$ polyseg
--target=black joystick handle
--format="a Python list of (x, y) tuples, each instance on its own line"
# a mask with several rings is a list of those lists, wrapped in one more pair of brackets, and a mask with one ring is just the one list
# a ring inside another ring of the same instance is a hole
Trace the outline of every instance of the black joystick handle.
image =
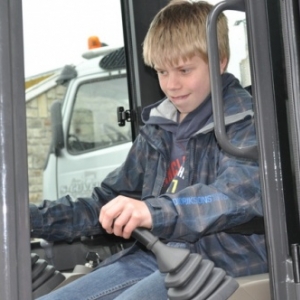
[(187, 249), (183, 248), (175, 248), (164, 244), (148, 230), (143, 228), (136, 228), (131, 235), (156, 255), (159, 270), (163, 273), (168, 273), (165, 278), (165, 285), (168, 289), (168, 296), (169, 300), (226, 300), (235, 292), (239, 285), (236, 280), (226, 274), (224, 270), (219, 268), (214, 267), (214, 263), (212, 261), (202, 258), (200, 254), (192, 253)]
[(148, 230), (143, 228), (138, 228), (133, 231), (132, 236), (154, 253), (156, 257), (159, 269), (163, 273), (174, 272), (186, 261), (190, 254), (190, 252), (188, 249), (180, 248), (173, 248), (168, 246), (163, 243), (155, 236)]

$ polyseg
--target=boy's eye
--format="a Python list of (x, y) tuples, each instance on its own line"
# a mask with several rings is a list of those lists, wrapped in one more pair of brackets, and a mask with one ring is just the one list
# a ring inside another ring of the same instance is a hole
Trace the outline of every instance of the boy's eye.
[(190, 70), (188, 69), (182, 69), (179, 71), (183, 74), (189, 73)]
[(156, 71), (158, 75), (166, 75), (167, 72), (162, 70), (158, 70)]

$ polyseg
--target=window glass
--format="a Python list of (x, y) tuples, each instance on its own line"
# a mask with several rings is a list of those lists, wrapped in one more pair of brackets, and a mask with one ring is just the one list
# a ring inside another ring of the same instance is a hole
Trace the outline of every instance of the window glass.
[(67, 145), (68, 151), (74, 154), (109, 147), (131, 141), (131, 129), (129, 123), (122, 127), (118, 126), (117, 113), (117, 108), (121, 106), (128, 109), (128, 94), (126, 77), (113, 77), (96, 81), (88, 82), (81, 85), (77, 92), (69, 128)]

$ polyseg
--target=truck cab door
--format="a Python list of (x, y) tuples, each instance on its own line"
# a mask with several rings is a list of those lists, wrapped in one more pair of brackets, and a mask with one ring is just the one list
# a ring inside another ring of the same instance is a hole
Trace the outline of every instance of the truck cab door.
[[(117, 107), (129, 108), (126, 72), (124, 69), (110, 72), (100, 72), (71, 80), (63, 103), (55, 103), (52, 112), (52, 123), (58, 127), (53, 129), (53, 140), (46, 169), (44, 173), (44, 199), (54, 199), (68, 194), (74, 197), (90, 196), (94, 186), (99, 185), (106, 175), (124, 162), (132, 143), (130, 125), (125, 123), (121, 128), (118, 124), (117, 113)], [(53, 185), (48, 184), (53, 181)]]

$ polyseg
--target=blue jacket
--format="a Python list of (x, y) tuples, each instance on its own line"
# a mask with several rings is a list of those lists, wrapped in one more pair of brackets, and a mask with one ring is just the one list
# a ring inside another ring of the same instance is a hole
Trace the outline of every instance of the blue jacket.
[[(172, 134), (156, 125), (147, 124), (142, 128), (132, 147), (124, 164), (107, 176), (100, 186), (95, 188), (91, 198), (79, 198), (74, 201), (67, 196), (55, 201), (45, 201), (38, 207), (31, 205), (32, 235), (49, 240), (70, 239), (82, 235), (94, 235), (103, 231), (98, 221), (99, 211), (104, 204), (120, 194), (145, 201), (152, 215), (153, 222), (152, 233), (168, 242), (177, 242), (184, 243), (193, 251), (200, 253), (203, 257), (214, 261), (216, 266), (225, 269), (230, 276), (241, 276), (267, 272), (267, 260), (263, 235), (254, 235), (230, 234), (223, 232), (228, 228), (245, 223), (254, 217), (263, 215), (259, 177), (259, 167), (257, 161), (237, 158), (227, 154), (219, 146), (214, 134), (213, 116), (210, 116), (204, 126), (189, 138), (187, 146), (184, 175), (188, 180), (189, 186), (173, 194), (161, 193), (170, 160)], [(222, 81), (226, 83), (223, 87), (224, 109), (227, 134), (232, 144), (241, 147), (256, 145), (256, 140), (251, 97), (240, 85), (237, 79), (229, 74), (224, 74)]]

